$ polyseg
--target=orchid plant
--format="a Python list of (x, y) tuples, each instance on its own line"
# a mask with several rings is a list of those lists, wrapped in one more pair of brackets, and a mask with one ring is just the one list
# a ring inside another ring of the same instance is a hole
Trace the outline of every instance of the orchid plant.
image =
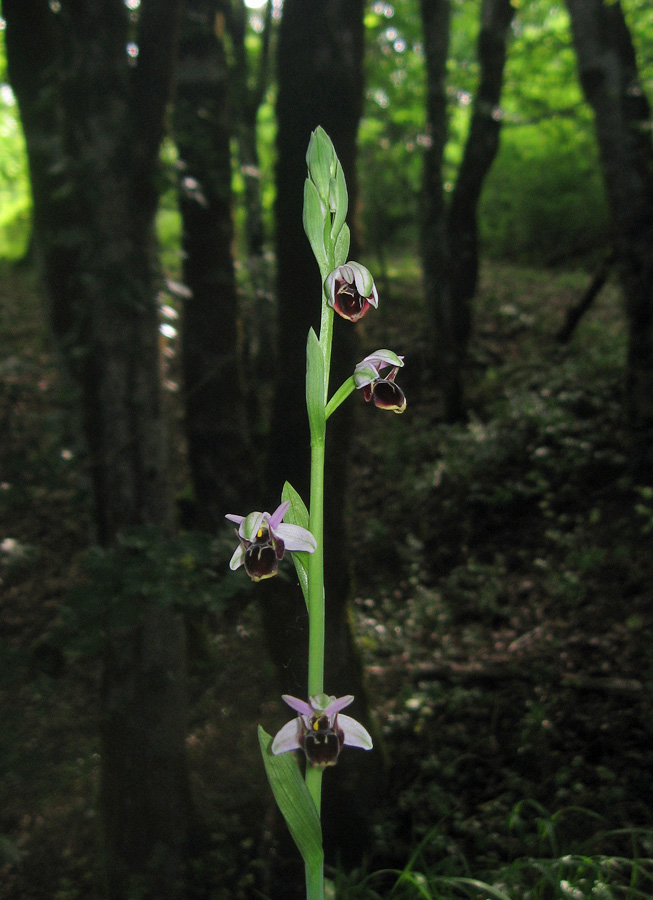
[[(273, 577), (286, 552), (291, 554), (307, 606), (309, 621), (308, 674), (308, 702), (285, 694), (283, 699), (297, 714), (272, 737), (259, 725), (259, 739), (266, 772), (276, 800), (305, 862), (307, 900), (324, 900), (323, 852), (320, 815), (322, 774), (326, 767), (335, 765), (344, 746), (372, 750), (372, 739), (363, 725), (341, 712), (355, 700), (352, 694), (337, 698), (324, 693), (325, 611), (323, 536), (324, 467), (327, 420), (353, 391), (359, 389), (377, 408), (403, 413), (407, 401), (395, 378), (405, 359), (388, 349), (377, 350), (357, 364), (351, 376), (329, 397), (329, 380), (334, 314), (355, 323), (379, 304), (375, 282), (366, 267), (347, 258), (351, 236), (346, 221), (348, 198), (344, 174), (330, 138), (320, 126), (312, 133), (307, 153), (308, 174), (304, 188), (303, 224), (319, 267), (323, 287), (319, 337), (311, 327), (307, 343), (306, 399), (311, 441), (310, 507), (287, 481), (282, 492), (282, 502), (273, 513), (254, 511), (245, 516), (229, 514), (225, 517), (237, 525), (238, 544), (230, 561), (232, 571), (242, 566), (254, 582)], [(294, 750), (305, 758), (304, 777)]]

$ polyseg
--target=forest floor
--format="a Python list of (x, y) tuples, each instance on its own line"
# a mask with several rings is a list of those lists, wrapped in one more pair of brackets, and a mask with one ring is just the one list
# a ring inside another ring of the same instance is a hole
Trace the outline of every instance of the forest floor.
[[(410, 896), (424, 896), (429, 875), (483, 877), (510, 897), (617, 897), (608, 885), (632, 883), (633, 896), (653, 896), (653, 676), (653, 486), (632, 480), (622, 406), (625, 337), (619, 292), (608, 284), (566, 347), (554, 335), (588, 280), (584, 274), (490, 264), (483, 269), (467, 378), (469, 418), (463, 425), (443, 425), (440, 400), (431, 380), (417, 270), (402, 260), (376, 315), (362, 322), (365, 348), (389, 347), (407, 356), (399, 380), (409, 399), (404, 416), (385, 415), (361, 403), (350, 502), (355, 617), (372, 699), (391, 766), (387, 798), (374, 825), (375, 846), (366, 871), (391, 861), (427, 873)], [(99, 825), (96, 811), (99, 765), (97, 727), (100, 666), (94, 636), (70, 625), (73, 588), (85, 585), (85, 552), (91, 533), (88, 491), (79, 462), (72, 391), (58, 377), (46, 337), (34, 278), (28, 271), (3, 267), (0, 309), (0, 895), (7, 900), (73, 900), (103, 896), (98, 874)], [(273, 731), (286, 716), (269, 692), (273, 670), (265, 651), (256, 607), (217, 606), (210, 618), (210, 653), (194, 671), (188, 748), (198, 803), (211, 825), (214, 860), (221, 873), (213, 898), (252, 898), (255, 884), (265, 889), (264, 860), (273, 812), (256, 749), (256, 722)], [(545, 858), (559, 860), (549, 892), (533, 893)], [(339, 896), (366, 898), (359, 874), (342, 884)], [(589, 876), (582, 860), (601, 859)]]

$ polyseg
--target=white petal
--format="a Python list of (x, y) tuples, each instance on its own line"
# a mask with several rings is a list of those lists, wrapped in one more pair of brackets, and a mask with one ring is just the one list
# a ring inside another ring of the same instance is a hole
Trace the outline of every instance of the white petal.
[(366, 385), (371, 384), (379, 378), (379, 371), (371, 361), (364, 361), (356, 365), (353, 376), (357, 389), (363, 387)]
[(335, 285), (335, 279), (337, 273), (335, 269), (334, 271), (330, 272), (325, 281), (326, 292), (330, 299), (333, 301)]
[(380, 349), (369, 355), (363, 360), (363, 363), (372, 363), (374, 366), (378, 363), (386, 364), (390, 366), (404, 366), (403, 357), (398, 356), (397, 354), (390, 350), (384, 349)]
[(314, 709), (309, 703), (293, 696), (284, 694), (282, 698), (286, 704), (296, 711), (308, 717), (312, 716)]
[(341, 713), (337, 720), (338, 725), (342, 730), (344, 734), (344, 745), (349, 746), (358, 747), (367, 750), (372, 749), (373, 745), (372, 739), (365, 727), (351, 717)]
[(295, 551), (314, 552), (317, 546), (316, 541), (311, 532), (300, 526), (287, 523), (281, 523), (274, 531), (274, 535), (284, 540), (285, 550), (290, 551)]
[(349, 264), (345, 264), (336, 269), (336, 276), (342, 280), (346, 281), (349, 285), (355, 282), (355, 273), (353, 268)]
[(376, 295), (376, 290), (372, 275), (367, 268), (359, 263), (352, 262), (348, 263), (355, 273), (355, 285), (357, 290), (361, 297), (367, 298), (373, 306), (377, 306), (378, 302)]
[(245, 553), (245, 548), (240, 542), (238, 546), (234, 552), (230, 561), (229, 566), (231, 570), (235, 570), (240, 567), (244, 563)]
[(273, 740), (271, 748), (273, 754), (277, 755), (286, 752), (302, 748), (299, 739), (302, 728), (302, 721), (299, 717), (290, 721), (279, 730)]

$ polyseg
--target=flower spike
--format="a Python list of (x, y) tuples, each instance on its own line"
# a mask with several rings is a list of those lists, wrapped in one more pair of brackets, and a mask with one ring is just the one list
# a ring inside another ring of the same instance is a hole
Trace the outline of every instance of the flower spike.
[(341, 750), (343, 746), (352, 746), (367, 750), (373, 749), (372, 738), (362, 724), (339, 712), (354, 701), (352, 694), (337, 698), (323, 694), (316, 697), (310, 697), (308, 703), (300, 699), (287, 695), (283, 695), (284, 701), (300, 715), (283, 726), (274, 738), (271, 748), (274, 755), (299, 749), (303, 750), (311, 767), (324, 768), (336, 764)]
[(317, 545), (311, 531), (296, 525), (281, 522), (290, 507), (291, 502), (287, 501), (279, 505), (273, 514), (255, 511), (244, 517), (227, 513), (226, 518), (238, 525), (239, 545), (234, 552), (230, 561), (230, 569), (234, 570), (243, 565), (249, 577), (256, 582), (276, 575), (279, 563), (286, 551), (313, 553)]

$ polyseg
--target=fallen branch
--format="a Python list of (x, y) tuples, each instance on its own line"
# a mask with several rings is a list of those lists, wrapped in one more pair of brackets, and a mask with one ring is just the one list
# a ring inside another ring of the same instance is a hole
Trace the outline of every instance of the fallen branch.
[(615, 254), (611, 253), (603, 262), (590, 284), (578, 303), (568, 310), (565, 322), (556, 335), (556, 340), (564, 344), (568, 343), (575, 329), (583, 315), (587, 312), (602, 289), (615, 263)]
[[(641, 693), (644, 689), (642, 682), (636, 679), (588, 675), (570, 672), (555, 672), (547, 670), (543, 664), (517, 663), (507, 661), (484, 663), (433, 662), (423, 663), (408, 667), (408, 674), (413, 681), (422, 682), (439, 681), (467, 686), (493, 684), (499, 682), (515, 680), (530, 683), (553, 685), (612, 695), (625, 695), (634, 696)], [(374, 677), (386, 678), (397, 671), (395, 666), (371, 666), (367, 672)]]

